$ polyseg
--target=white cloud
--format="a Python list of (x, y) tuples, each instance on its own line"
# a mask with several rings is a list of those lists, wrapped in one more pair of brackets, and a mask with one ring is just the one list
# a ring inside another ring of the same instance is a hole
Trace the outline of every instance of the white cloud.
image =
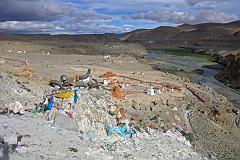
[(186, 0), (187, 4), (195, 6), (193, 5), (195, 5), (199, 3), (206, 2), (219, 2), (223, 1), (223, 2), (228, 0)]
[(90, 33), (117, 33), (128, 32), (134, 29), (134, 26), (125, 24), (127, 25), (118, 26), (110, 24), (102, 23), (76, 23), (62, 24), (47, 22), (27, 21), (8, 21), (4, 22), (0, 22), (0, 31), (3, 31), (17, 33), (44, 33), (55, 34), (55, 33), (59, 34), (63, 34), (67, 33), (71, 34)]
[(160, 22), (164, 22), (177, 23), (182, 23), (187, 22), (194, 21), (197, 19), (194, 16), (187, 12), (177, 12), (165, 11), (161, 11), (159, 12), (155, 12), (139, 13), (131, 17), (134, 19), (142, 19), (155, 21)]
[(98, 21), (107, 20), (111, 19), (113, 17), (106, 15), (97, 13), (96, 11), (92, 10), (86, 10), (84, 11), (80, 11), (72, 12), (69, 16), (68, 18), (72, 20), (79, 21), (77, 22), (82, 21), (90, 21), (94, 20)]
[[(0, 0), (0, 31), (19, 33), (49, 33), (70, 32), (81, 33), (88, 32), (86, 33), (94, 32), (100, 32), (96, 26), (97, 23), (104, 25), (111, 20), (112, 17), (108, 15), (102, 14), (90, 9), (82, 10), (79, 8), (79, 4), (66, 2), (62, 1), (52, 0), (24, 0), (20, 1), (16, 0)], [(104, 32), (101, 28), (99, 29)]]
[(228, 14), (224, 12), (212, 10), (203, 10), (205, 11), (201, 11), (197, 16), (198, 21), (194, 22), (196, 23), (203, 22), (210, 22), (225, 23), (233, 21), (238, 20), (238, 17), (236, 15)]
[(46, 23), (41, 22), (25, 21), (8, 21), (4, 22), (0, 22), (0, 30), (4, 30), (9, 31), (7, 30), (16, 31), (37, 32), (45, 32), (59, 30), (63, 30), (63, 28), (61, 26), (53, 24), (54, 23), (50, 23), (44, 22)]
[(237, 20), (240, 15), (238, 11), (239, 6), (236, 4), (236, 0), (170, 0), (120, 0), (116, 1), (108, 0), (76, 0), (72, 1), (68, 0), (0, 0), (0, 31), (19, 33), (97, 33), (114, 32), (118, 33), (123, 32), (127, 32), (139, 28), (152, 28), (161, 25), (176, 25), (182, 23), (222, 22), (227, 22)]
[(153, 12), (139, 13), (132, 16), (133, 19), (142, 19), (160, 22), (162, 23), (164, 22), (168, 22), (177, 24), (186, 23), (200, 23), (211, 22), (224, 23), (234, 21), (238, 19), (238, 18), (236, 15), (228, 14), (224, 12), (212, 10), (206, 10), (208, 9), (204, 10), (201, 10), (195, 14), (192, 14), (188, 12), (180, 12), (172, 11), (174, 12), (169, 11)]
[(31, 21), (42, 20), (46, 21), (53, 20), (60, 18), (68, 13), (74, 6), (70, 3), (62, 2), (55, 0), (1, 0), (0, 3), (0, 21)]

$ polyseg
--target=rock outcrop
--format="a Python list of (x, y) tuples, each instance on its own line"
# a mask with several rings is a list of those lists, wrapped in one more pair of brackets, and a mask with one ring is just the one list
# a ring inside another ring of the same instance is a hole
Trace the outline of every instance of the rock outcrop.
[(225, 57), (226, 64), (223, 70), (219, 72), (216, 76), (217, 79), (226, 83), (230, 85), (231, 87), (236, 88), (240, 88), (240, 51), (237, 51), (239, 52), (235, 54), (231, 54)]

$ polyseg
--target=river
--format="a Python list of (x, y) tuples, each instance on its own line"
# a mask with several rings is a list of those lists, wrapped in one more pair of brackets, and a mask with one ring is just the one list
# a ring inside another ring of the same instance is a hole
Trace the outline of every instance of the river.
[(197, 57), (184, 56), (180, 56), (172, 54), (169, 54), (163, 51), (149, 51), (148, 54), (148, 58), (154, 62), (153, 67), (160, 70), (175, 74), (176, 75), (191, 79), (191, 81), (200, 84), (206, 85), (210, 87), (216, 91), (218, 93), (228, 98), (236, 107), (240, 109), (240, 90), (236, 90), (231, 88), (227, 86), (223, 83), (215, 79), (214, 75), (219, 71), (213, 68), (205, 67), (206, 65), (217, 66), (218, 64), (214, 62), (207, 61), (206, 59)]

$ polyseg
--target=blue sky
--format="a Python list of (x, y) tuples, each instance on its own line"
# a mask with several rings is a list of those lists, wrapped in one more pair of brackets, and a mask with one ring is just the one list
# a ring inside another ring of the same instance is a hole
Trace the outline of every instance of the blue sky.
[(72, 34), (95, 33), (119, 33), (128, 32), (136, 29), (145, 28), (154, 28), (160, 26), (167, 25), (176, 26), (185, 23), (195, 24), (200, 23), (214, 22), (225, 23), (238, 20), (240, 19), (240, 11), (239, 13), (240, 4), (240, 0), (0, 0), (0, 32), (19, 33), (38, 33), (61, 34)]

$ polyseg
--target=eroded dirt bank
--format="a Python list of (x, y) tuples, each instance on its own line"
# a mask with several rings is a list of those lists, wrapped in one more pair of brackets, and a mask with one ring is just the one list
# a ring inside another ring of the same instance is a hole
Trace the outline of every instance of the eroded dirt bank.
[(224, 82), (234, 88), (240, 88), (240, 56), (240, 52), (238, 51), (234, 53), (232, 53), (230, 54), (225, 57), (224, 56), (225, 65), (224, 69), (217, 74), (216, 77), (219, 80)]

